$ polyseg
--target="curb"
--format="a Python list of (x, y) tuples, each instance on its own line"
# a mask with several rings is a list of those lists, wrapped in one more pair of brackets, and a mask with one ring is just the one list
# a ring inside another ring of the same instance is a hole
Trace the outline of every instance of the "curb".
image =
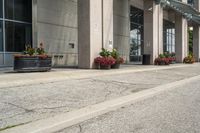
[[(0, 89), (8, 88), (17, 87), (28, 85), (34, 85), (35, 83), (40, 84), (47, 83), (58, 82), (68, 80), (89, 78), (99, 76), (105, 76), (121, 74), (133, 73), (142, 72), (154, 71), (171, 69), (178, 68), (188, 67), (188, 65), (179, 65), (175, 66), (165, 66), (159, 67), (147, 68), (139, 69), (141, 68), (133, 69), (124, 69), (118, 70), (104, 71), (100, 70), (82, 71), (74, 71), (74, 73), (72, 72), (57, 72), (47, 73), (47, 75), (42, 74), (40, 73), (36, 73), (39, 76), (34, 77), (35, 73), (34, 73), (32, 78), (32, 74), (28, 75), (30, 74), (26, 73), (22, 75), (17, 75), (17, 77), (14, 77), (16, 75), (10, 75), (15, 78), (12, 80), (7, 80), (1, 81), (0, 79)], [(17, 80), (21, 78), (24, 80)], [(44, 77), (42, 78), (37, 78), (39, 77)], [(56, 74), (58, 75), (55, 75)], [(23, 77), (24, 76), (26, 77)], [(27, 78), (28, 77), (30, 78)]]
[(175, 88), (176, 87), (184, 85), (190, 83), (190, 82), (200, 80), (200, 75), (190, 78), (189, 78), (171, 83), (164, 85), (159, 86), (151, 89), (146, 90), (136, 93), (122, 97), (108, 101), (94, 105), (89, 106), (78, 110), (63, 114), (46, 119), (41, 120), (21, 126), (6, 130), (1, 132), (2, 133), (53, 133), (72, 126), (83, 122), (96, 117), (121, 108), (137, 102), (154, 96), (163, 92), (171, 90)]

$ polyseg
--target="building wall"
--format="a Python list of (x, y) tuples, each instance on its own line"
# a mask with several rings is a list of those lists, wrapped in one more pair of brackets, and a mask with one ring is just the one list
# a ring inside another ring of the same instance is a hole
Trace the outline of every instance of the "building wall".
[[(53, 57), (53, 65), (62, 67), (63, 66), (77, 66), (78, 62), (78, 46), (77, 37), (78, 33), (77, 16), (77, 0), (37, 0), (37, 36), (38, 44), (42, 42), (43, 42), (48, 53), (52, 55)], [(74, 49), (73, 47), (72, 45), (74, 45)]]
[(131, 5), (138, 8), (142, 10), (144, 9), (144, 1), (142, 0), (132, 0), (130, 1), (130, 5)]
[(174, 23), (175, 23), (175, 12), (173, 10), (169, 10), (168, 8), (168, 10), (164, 9), (163, 12), (163, 19), (170, 21)]

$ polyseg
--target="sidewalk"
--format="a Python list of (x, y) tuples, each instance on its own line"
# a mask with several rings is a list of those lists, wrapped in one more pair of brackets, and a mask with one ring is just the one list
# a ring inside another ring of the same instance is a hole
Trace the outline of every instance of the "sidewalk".
[(93, 77), (111, 75), (115, 75), (133, 72), (141, 72), (145, 71), (162, 70), (169, 69), (186, 67), (189, 65), (180, 64), (176, 64), (178, 65), (164, 66), (153, 66), (133, 65), (124, 65), (120, 68), (122, 69), (112, 70), (100, 70), (92, 69), (94, 70), (84, 69), (52, 69), (52, 71), (50, 72), (27, 73), (17, 73), (13, 72), (12, 68), (6, 68), (6, 70), (2, 69), (0, 71), (0, 89), (3, 88), (18, 87), (16, 86), (30, 85), (46, 83), (58, 82), (66, 80), (75, 79), (80, 79)]
[(125, 66), (119, 70), (104, 71), (96, 70), (86, 70), (70, 69), (66, 70), (56, 69), (49, 73), (4, 73), (0, 75), (0, 130), (22, 125), (55, 116), (59, 114), (65, 113), (77, 110), (82, 108), (125, 96), (148, 89), (182, 80), (200, 75), (200, 64), (195, 64), (193, 65), (174, 65), (165, 67), (151, 66), (133, 66), (135, 67)]

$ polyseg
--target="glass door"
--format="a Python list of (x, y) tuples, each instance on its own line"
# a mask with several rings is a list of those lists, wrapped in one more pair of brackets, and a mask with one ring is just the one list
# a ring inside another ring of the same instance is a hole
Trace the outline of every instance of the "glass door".
[(143, 25), (144, 27), (143, 20), (143, 10), (136, 8), (131, 6), (130, 11), (130, 31), (131, 29), (130, 34), (130, 62), (139, 63), (141, 64), (142, 62), (143, 44)]

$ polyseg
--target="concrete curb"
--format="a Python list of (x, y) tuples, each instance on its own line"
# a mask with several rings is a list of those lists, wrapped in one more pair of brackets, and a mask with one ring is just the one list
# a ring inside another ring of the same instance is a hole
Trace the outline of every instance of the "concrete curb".
[(101, 70), (90, 70), (76, 71), (70, 72), (72, 71), (62, 72), (55, 72), (43, 74), (44, 73), (24, 73), (20, 75), (9, 75), (6, 77), (1, 77), (3, 80), (0, 79), (0, 89), (9, 88), (27, 85), (40, 84), (47, 83), (65, 81), (63, 80), (77, 79), (90, 78), (100, 76), (105, 76), (121, 74), (132, 73), (141, 72), (154, 71), (171, 69), (178, 68), (188, 67), (188, 65), (185, 65), (181, 64), (183, 65), (169, 66), (155, 67), (149, 68), (145, 68), (139, 69), (141, 68), (131, 69), (125, 69), (105, 71)]
[(25, 125), (10, 129), (1, 132), (4, 133), (52, 133), (69, 127), (80, 123), (96, 117), (107, 113), (116, 110), (120, 108), (137, 102), (154, 96), (163, 92), (171, 90), (175, 88), (176, 87), (184, 85), (190, 83), (190, 82), (200, 80), (200, 75), (190, 78), (189, 78), (171, 83), (164, 85), (159, 86), (151, 89), (146, 90), (133, 94), (115, 99), (98, 104), (90, 106), (74, 111), (64, 114), (59, 115), (51, 118), (41, 120)]

